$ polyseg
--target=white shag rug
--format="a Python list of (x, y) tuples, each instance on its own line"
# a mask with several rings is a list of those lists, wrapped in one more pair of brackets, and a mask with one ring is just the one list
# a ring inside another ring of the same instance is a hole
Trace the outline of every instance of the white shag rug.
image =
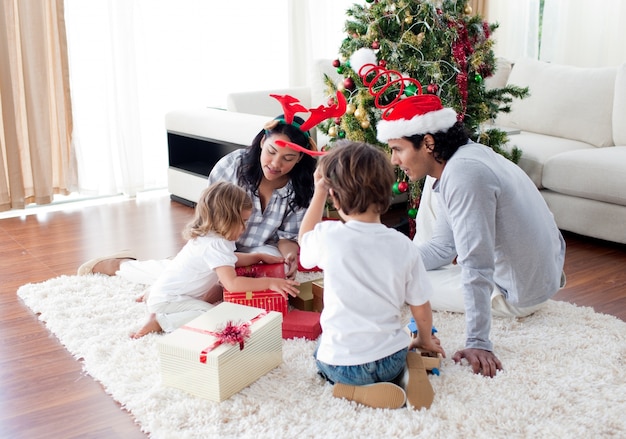
[(62, 276), (42, 283), (22, 285), (17, 293), (76, 358), (83, 362), (85, 372), (101, 383), (108, 393), (132, 414), (144, 432), (158, 439), (225, 438), (430, 438), (530, 438), (626, 437), (626, 323), (616, 318), (563, 302), (551, 301), (544, 309), (521, 320), (495, 319), (492, 330), (493, 340), (505, 370), (492, 379), (473, 375), (468, 367), (454, 364), (451, 357), (464, 343), (464, 316), (459, 314), (435, 313), (434, 323), (449, 358), (445, 360), (440, 375), (429, 377), (437, 395), (431, 409), (422, 411), (372, 409), (332, 397), (332, 387), (317, 376), (312, 353), (316, 342), (300, 339), (283, 341), (283, 364), (226, 401), (215, 403), (161, 385), (156, 342), (160, 335), (152, 334), (139, 340), (129, 339), (129, 333), (142, 325), (146, 307), (134, 300), (146, 287), (126, 282), (118, 277), (94, 276)]

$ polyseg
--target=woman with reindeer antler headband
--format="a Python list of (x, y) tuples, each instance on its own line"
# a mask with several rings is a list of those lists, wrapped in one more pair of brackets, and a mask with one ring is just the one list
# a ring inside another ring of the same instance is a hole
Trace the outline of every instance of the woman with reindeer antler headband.
[[(208, 185), (218, 181), (229, 181), (243, 187), (253, 200), (253, 209), (244, 232), (236, 243), (239, 252), (271, 254), (283, 258), (288, 267), (285, 274), (289, 277), (294, 277), (298, 267), (298, 231), (306, 209), (312, 197), (314, 185), (313, 176), (316, 165), (315, 157), (324, 153), (319, 151), (309, 131), (323, 120), (343, 115), (346, 109), (346, 98), (338, 91), (335, 105), (307, 109), (291, 96), (270, 95), (281, 103), (284, 113), (267, 123), (256, 136), (249, 147), (237, 150), (223, 157), (213, 168), (208, 179)], [(136, 261), (132, 253), (125, 251), (114, 255), (93, 259), (83, 264), (78, 271), (79, 275), (98, 273), (110, 275), (119, 275), (135, 282), (152, 283), (167, 261)], [(221, 291), (215, 293), (215, 297), (207, 297), (207, 301), (221, 300)], [(302, 114), (306, 119), (295, 115)]]

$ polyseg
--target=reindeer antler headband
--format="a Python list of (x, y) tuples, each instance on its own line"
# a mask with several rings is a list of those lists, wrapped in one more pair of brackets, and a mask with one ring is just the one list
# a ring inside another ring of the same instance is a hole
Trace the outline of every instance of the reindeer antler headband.
[[(450, 108), (444, 108), (438, 96), (430, 94), (422, 94), (422, 85), (415, 79), (403, 76), (399, 71), (387, 70), (377, 65), (376, 55), (372, 49), (362, 48), (353, 53), (350, 59), (350, 64), (353, 70), (358, 73), (369, 92), (375, 98), (374, 102), (376, 107), (382, 110), (381, 120), (377, 124), (377, 139), (385, 144), (390, 139), (414, 136), (412, 135), (434, 133), (441, 131), (445, 132), (455, 124), (458, 120), (456, 112)], [(404, 97), (404, 92), (408, 84), (414, 84), (417, 88), (417, 93), (409, 97)], [(381, 103), (382, 96), (389, 100), (389, 92), (396, 92), (395, 97), (387, 104)]]
[[(308, 109), (301, 104), (299, 100), (292, 96), (288, 95), (282, 95), (270, 94), (270, 96), (278, 100), (283, 108), (284, 118), (278, 120), (290, 125), (294, 126), (303, 132), (308, 138), (312, 149), (307, 149), (292, 142), (278, 140), (275, 144), (281, 147), (288, 147), (296, 151), (305, 153), (312, 156), (322, 155), (326, 152), (318, 151), (314, 141), (310, 139), (308, 131), (323, 121), (330, 118), (342, 116), (345, 112), (347, 107), (346, 97), (339, 91), (337, 91), (336, 98), (336, 104), (326, 107), (322, 105), (316, 108)], [(311, 113), (305, 123), (299, 124), (293, 120), (296, 113)], [(277, 119), (266, 125), (267, 130), (275, 123)]]

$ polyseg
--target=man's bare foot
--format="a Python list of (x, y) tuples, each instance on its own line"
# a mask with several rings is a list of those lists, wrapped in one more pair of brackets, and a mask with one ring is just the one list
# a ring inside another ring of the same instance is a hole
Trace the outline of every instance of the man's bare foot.
[(115, 258), (111, 259), (106, 259), (95, 264), (92, 270), (92, 273), (97, 274), (103, 274), (111, 276), (115, 276), (117, 271), (120, 269), (120, 265), (124, 262), (129, 261), (135, 259), (129, 258)]
[(161, 327), (156, 319), (156, 314), (153, 313), (149, 315), (148, 320), (141, 329), (134, 333), (129, 336), (133, 339), (138, 339), (148, 334), (162, 332), (162, 328)]

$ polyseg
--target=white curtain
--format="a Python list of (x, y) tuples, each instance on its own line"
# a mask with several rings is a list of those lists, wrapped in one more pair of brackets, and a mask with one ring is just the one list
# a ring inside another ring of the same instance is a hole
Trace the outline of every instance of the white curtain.
[(495, 41), (494, 50), (495, 55), (513, 61), (519, 58), (528, 57), (536, 59), (538, 57), (539, 41), (538, 31), (539, 27), (539, 0), (489, 0), (487, 4), (487, 12), (485, 16), (490, 23), (498, 23), (499, 27), (494, 33), (492, 37)]
[(177, 108), (212, 106), (221, 107), (227, 92), (232, 91), (285, 86), (288, 80), (287, 33), (287, 1), (240, 0), (236, 4), (199, 0), (66, 0), (66, 13), (72, 101), (74, 108), (74, 144), (78, 162), (80, 191), (85, 194), (104, 195), (122, 193), (132, 196), (141, 190), (167, 186), (167, 151), (164, 114)]
[(235, 3), (200, 0), (66, 0), (66, 13), (72, 101), (74, 108), (74, 144), (78, 163), (80, 193), (102, 195), (123, 193), (131, 196), (144, 189), (165, 187), (167, 183), (167, 151), (164, 115), (173, 109), (208, 106), (223, 107), (228, 92), (288, 87), (308, 84), (313, 59), (335, 57), (344, 35), (345, 11), (354, 1), (336, 0), (240, 0)]
[(290, 80), (289, 86), (297, 86), (310, 85), (313, 79), (311, 75), (320, 74), (313, 64), (319, 59), (333, 59), (337, 58), (341, 44), (346, 35), (344, 28), (347, 17), (346, 10), (358, 2), (354, 0), (289, 0), (290, 12), (290, 20), (289, 39), (291, 56), (289, 62)]
[(626, 2), (622, 0), (545, 0), (543, 19), (543, 29), (541, 43), (541, 60), (562, 64), (584, 67), (597, 67), (618, 66), (626, 61), (626, 34), (624, 27), (626, 20)]

